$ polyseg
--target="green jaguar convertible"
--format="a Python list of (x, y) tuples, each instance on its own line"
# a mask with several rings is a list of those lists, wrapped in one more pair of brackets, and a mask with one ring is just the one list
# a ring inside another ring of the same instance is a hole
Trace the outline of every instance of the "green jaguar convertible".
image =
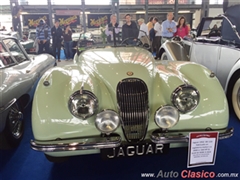
[(73, 62), (65, 66), (52, 68), (45, 73), (38, 83), (34, 97), (32, 111), (32, 125), (34, 138), (31, 142), (32, 149), (43, 152), (49, 160), (78, 155), (101, 153), (103, 157), (112, 158), (149, 155), (150, 154), (163, 154), (173, 147), (186, 146), (191, 132), (208, 132), (215, 131), (219, 132), (219, 139), (231, 137), (234, 129), (228, 127), (229, 115), (228, 106), (225, 94), (218, 80), (212, 72), (201, 65), (195, 63), (179, 61), (172, 62), (162, 61), (155, 61), (149, 47), (147, 41), (136, 40), (132, 38), (118, 42), (114, 41), (107, 44), (94, 44), (94, 47), (87, 47), (76, 53)]

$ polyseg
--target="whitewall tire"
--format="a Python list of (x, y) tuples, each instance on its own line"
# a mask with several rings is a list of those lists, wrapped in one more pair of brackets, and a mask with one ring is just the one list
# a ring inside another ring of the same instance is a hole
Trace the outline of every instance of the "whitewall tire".
[(240, 78), (238, 78), (235, 82), (233, 86), (232, 95), (231, 97), (232, 105), (236, 115), (240, 121)]
[(163, 52), (161, 56), (161, 60), (168, 60), (168, 57), (166, 52)]

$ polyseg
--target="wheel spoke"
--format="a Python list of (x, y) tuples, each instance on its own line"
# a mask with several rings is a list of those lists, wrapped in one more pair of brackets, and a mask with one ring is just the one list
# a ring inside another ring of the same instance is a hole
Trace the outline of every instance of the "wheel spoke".
[(10, 128), (12, 135), (16, 138), (18, 138), (21, 134), (22, 125), (23, 117), (22, 113), (19, 109), (17, 104), (16, 104), (12, 106), (10, 111), (9, 114), (9, 118)]

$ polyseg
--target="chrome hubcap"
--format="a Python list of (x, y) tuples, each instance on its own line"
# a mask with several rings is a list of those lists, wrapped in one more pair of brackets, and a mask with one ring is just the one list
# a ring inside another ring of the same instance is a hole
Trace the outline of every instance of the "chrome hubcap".
[(11, 130), (12, 135), (17, 139), (21, 136), (22, 132), (23, 116), (22, 112), (20, 111), (18, 106), (19, 105), (15, 104), (11, 107), (9, 114), (10, 132)]

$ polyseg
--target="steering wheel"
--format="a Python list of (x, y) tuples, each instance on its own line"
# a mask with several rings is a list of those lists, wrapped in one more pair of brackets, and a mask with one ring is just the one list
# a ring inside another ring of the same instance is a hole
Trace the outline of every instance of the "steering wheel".
[(208, 33), (208, 37), (217, 36), (221, 36), (221, 33), (219, 29), (215, 29), (217, 30), (211, 30), (209, 34)]
[[(142, 42), (138, 39), (134, 37), (130, 37), (125, 39), (121, 42), (121, 45), (125, 44), (126, 45), (134, 45), (139, 46), (141, 43)], [(134, 42), (134, 44), (129, 44), (129, 40), (130, 41)], [(137, 39), (135, 42), (134, 39)]]
[(175, 41), (181, 42), (182, 40), (182, 38), (178, 36), (175, 36), (170, 40)]
[[(142, 47), (150, 51), (151, 51), (151, 49), (150, 44), (149, 44), (145, 42), (146, 43), (143, 42), (139, 39), (135, 40), (137, 41), (132, 41), (137, 38), (134, 37), (130, 37), (125, 39), (121, 42), (121, 45), (125, 44), (126, 45), (134, 45), (138, 47)], [(133, 44), (129, 44), (129, 40), (133, 42), (135, 43)]]

